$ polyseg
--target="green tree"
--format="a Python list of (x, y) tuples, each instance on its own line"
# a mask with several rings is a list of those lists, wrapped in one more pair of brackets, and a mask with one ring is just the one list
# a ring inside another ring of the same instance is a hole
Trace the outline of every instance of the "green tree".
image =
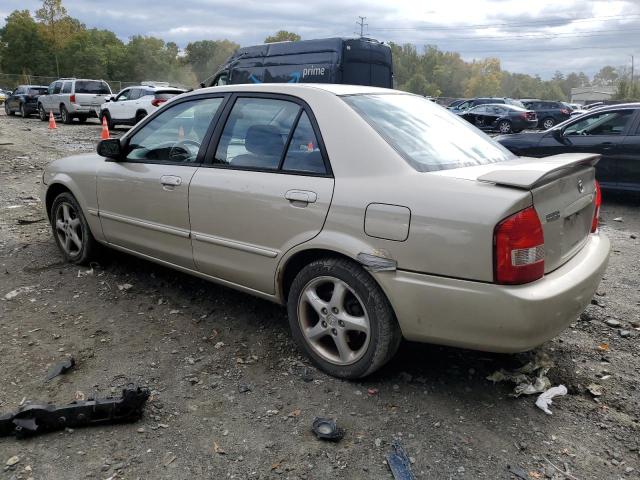
[(202, 40), (200, 41), (192, 42), (187, 45), (185, 49), (185, 59), (198, 79), (203, 80), (214, 74), (222, 64), (233, 52), (239, 48), (239, 45), (228, 40)]
[(301, 40), (301, 36), (295, 33), (284, 30), (281, 30), (273, 35), (267, 37), (264, 41), (264, 43), (270, 43), (286, 41), (297, 41)]
[(487, 59), (472, 62), (471, 69), (471, 76), (466, 84), (465, 95), (469, 97), (484, 96), (498, 96), (501, 92), (501, 87), (502, 73), (500, 65), (500, 61), (496, 58), (487, 58)]
[(61, 0), (43, 0), (43, 4), (41, 8), (36, 11), (36, 18), (40, 20), (43, 32), (46, 39), (48, 41), (53, 52), (56, 68), (56, 75), (60, 77), (59, 60), (59, 54), (74, 33), (80, 25), (78, 21), (70, 18), (67, 14), (66, 8), (62, 6)]
[(600, 71), (594, 75), (593, 82), (594, 85), (603, 86), (611, 86), (617, 83), (619, 76), (618, 72), (614, 67), (610, 66), (605, 66), (600, 69)]
[(19, 73), (29, 75), (48, 75), (51, 65), (48, 47), (35, 21), (27, 10), (20, 11), (16, 10), (7, 17), (5, 25), (0, 31), (0, 50), (2, 58), (1, 68), (5, 73)]
[(426, 96), (440, 96), (441, 92), (436, 85), (429, 82), (427, 80), (421, 73), (416, 73), (404, 84), (399, 88), (402, 90), (421, 95)]

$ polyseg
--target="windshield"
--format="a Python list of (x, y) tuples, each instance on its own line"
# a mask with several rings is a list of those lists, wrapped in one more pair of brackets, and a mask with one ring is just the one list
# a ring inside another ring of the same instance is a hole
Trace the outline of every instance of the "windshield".
[(75, 93), (98, 94), (111, 94), (111, 91), (107, 83), (102, 81), (95, 81), (90, 80), (86, 81), (76, 81), (75, 86)]
[(463, 119), (434, 103), (415, 95), (403, 94), (366, 94), (341, 97), (355, 110), (415, 169), (422, 172), (442, 170), (500, 162), (516, 158), (513, 154)]

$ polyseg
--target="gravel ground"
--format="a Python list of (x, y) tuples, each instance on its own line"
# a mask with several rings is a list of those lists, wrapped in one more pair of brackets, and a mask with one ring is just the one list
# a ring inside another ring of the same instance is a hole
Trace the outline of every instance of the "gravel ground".
[[(0, 479), (191, 479), (196, 478), (391, 479), (384, 457), (394, 439), (400, 439), (411, 458), (417, 478), (444, 479), (575, 478), (582, 479), (640, 479), (640, 394), (638, 384), (640, 369), (640, 201), (637, 197), (605, 195), (603, 230), (614, 243), (610, 266), (592, 305), (561, 336), (529, 354), (498, 355), (427, 345), (404, 343), (397, 357), (378, 374), (361, 382), (340, 381), (315, 370), (296, 350), (288, 332), (285, 311), (281, 307), (112, 251), (91, 271), (63, 263), (39, 206), (38, 190), (42, 166), (57, 157), (94, 149), (101, 130), (96, 120), (48, 131), (45, 123), (0, 115), (0, 366), (0, 411), (12, 411), (24, 400), (63, 404), (83, 395), (117, 395), (129, 382), (150, 387), (153, 395), (139, 423), (63, 431), (25, 440), (0, 437)], [(513, 369), (542, 352), (554, 363), (548, 375), (554, 385), (566, 384), (569, 395), (555, 399), (550, 417), (534, 406), (535, 396), (512, 398), (512, 384), (487, 382), (486, 377), (500, 368)], [(315, 439), (309, 427), (316, 415), (335, 417), (347, 433), (341, 443), (326, 443)], [(45, 384), (47, 367), (68, 355), (75, 356), (78, 368)], [(9, 301), (4, 296), (18, 287), (33, 287)]]

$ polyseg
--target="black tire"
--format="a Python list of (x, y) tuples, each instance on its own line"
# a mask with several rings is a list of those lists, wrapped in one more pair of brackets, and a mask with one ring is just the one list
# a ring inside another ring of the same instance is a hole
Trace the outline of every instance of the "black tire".
[(502, 134), (507, 134), (512, 132), (511, 123), (510, 121), (506, 120), (501, 120), (497, 125), (497, 127), (498, 131)]
[(137, 113), (135, 119), (136, 124), (138, 123), (147, 116), (147, 113), (143, 111), (141, 111)]
[(79, 123), (86, 123), (87, 119), (87, 117), (85, 116), (79, 116), (78, 119)]
[(47, 114), (42, 105), (43, 104), (38, 104), (38, 115), (41, 121), (45, 122), (49, 119), (48, 118)]
[(8, 104), (5, 100), (4, 105), (5, 112), (8, 116), (12, 116), (15, 114), (10, 108), (8, 105)]
[[(379, 285), (360, 265), (350, 260), (329, 257), (317, 260), (304, 267), (296, 276), (290, 288), (287, 304), (289, 322), (293, 337), (300, 349), (305, 352), (316, 366), (330, 375), (341, 378), (352, 379), (362, 378), (376, 371), (389, 361), (396, 353), (402, 338), (401, 332), (391, 305)], [(353, 363), (345, 365), (338, 365), (325, 359), (315, 351), (303, 333), (299, 316), (299, 302), (306, 287), (315, 279), (330, 277), (345, 283), (358, 296), (369, 322), (369, 335), (368, 344), (361, 357)]]
[(61, 119), (64, 124), (71, 124), (73, 119), (73, 118), (69, 113), (65, 106), (62, 103), (60, 106), (60, 113)]
[(542, 128), (542, 129), (546, 130), (553, 127), (556, 123), (554, 118), (550, 117), (545, 117), (540, 124)]
[[(73, 195), (67, 191), (58, 195), (53, 201), (49, 216), (54, 238), (58, 247), (65, 258), (68, 262), (76, 264), (84, 264), (90, 261), (96, 257), (99, 246), (92, 234), (80, 206)], [(64, 214), (59, 209), (64, 209), (64, 205), (70, 206), (73, 212), (70, 218), (79, 220), (79, 224), (75, 229), (76, 232), (81, 231), (80, 240), (81, 246), (73, 251), (68, 251), (62, 243), (61, 235), (56, 224), (59, 214)]]
[(24, 104), (20, 104), (19, 110), (22, 118), (28, 118), (30, 114), (26, 112)]
[(114, 130), (115, 126), (108, 110), (105, 110), (101, 112), (100, 118), (100, 122), (102, 125), (103, 119), (104, 118), (106, 118), (107, 125), (109, 130)]

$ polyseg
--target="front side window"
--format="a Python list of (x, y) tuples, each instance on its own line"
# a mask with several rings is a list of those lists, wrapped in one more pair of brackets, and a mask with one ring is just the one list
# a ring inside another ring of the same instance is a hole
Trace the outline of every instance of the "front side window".
[(283, 164), (283, 170), (293, 172), (323, 174), (327, 173), (317, 138), (310, 120), (306, 112), (302, 112), (291, 139)]
[(127, 159), (132, 161), (145, 162), (195, 163), (202, 143), (206, 133), (224, 98), (213, 98), (197, 99), (173, 105), (154, 118), (138, 131), (130, 138)]
[(635, 110), (625, 110), (601, 112), (580, 120), (568, 126), (564, 131), (564, 135), (621, 135), (629, 123)]
[(62, 84), (62, 82), (55, 82), (53, 86), (53, 94), (57, 94), (60, 93)]
[(124, 101), (128, 100), (131, 93), (131, 89), (127, 89), (118, 94), (118, 95), (115, 100), (116, 101)]
[(264, 98), (239, 98), (235, 103), (224, 128), (216, 153), (214, 163), (231, 166), (261, 169), (277, 169), (294, 122), (300, 110), (300, 106), (293, 102), (283, 100)]
[(515, 155), (463, 119), (436, 104), (416, 95), (404, 94), (361, 94), (341, 97), (348, 104), (415, 169), (424, 172), (487, 164), (515, 159)]

